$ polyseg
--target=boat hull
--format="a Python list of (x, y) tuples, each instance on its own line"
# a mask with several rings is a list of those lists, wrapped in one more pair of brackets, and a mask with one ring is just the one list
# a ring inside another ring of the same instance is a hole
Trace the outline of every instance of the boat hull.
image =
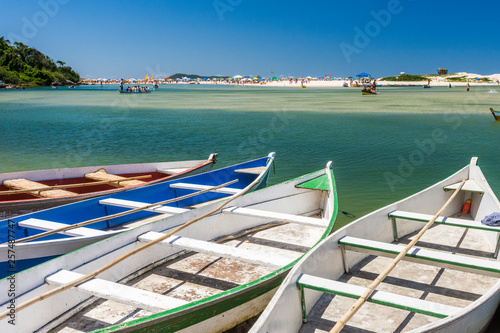
[[(166, 181), (176, 179), (210, 171), (215, 163), (217, 154), (213, 154), (206, 160), (202, 160), (171, 162), (163, 162), (136, 164), (97, 166), (74, 168), (28, 171), (7, 173), (0, 174), (0, 184), (9, 179), (16, 179), (21, 178), (39, 182), (48, 182), (56, 184), (86, 182), (85, 174), (93, 172), (100, 169), (104, 169), (111, 174), (126, 174), (127, 176), (138, 175), (154, 175), (153, 180), (144, 179), (144, 184), (115, 188), (107, 185), (95, 186), (88, 186), (90, 192), (85, 192), (72, 196), (68, 196), (48, 198), (27, 198), (31, 195), (4, 195), (0, 196), (0, 219), (3, 220), (14, 216), (33, 212), (101, 196), (109, 195)], [(156, 172), (163, 169), (178, 170), (178, 172), (170, 174), (163, 174)], [(78, 192), (82, 192), (81, 187)], [(5, 187), (4, 190), (10, 190)]]
[(500, 112), (498, 111), (496, 111), (491, 108), (490, 109), (490, 110), (493, 116), (496, 121), (500, 121)]
[[(323, 330), (329, 331), (338, 319), (346, 312), (355, 301), (338, 296), (332, 297), (319, 291), (307, 289), (304, 293), (304, 305), (301, 304), (301, 294), (297, 287), (297, 281), (304, 274), (335, 281), (349, 281), (349, 284), (359, 285), (363, 279), (373, 280), (377, 275), (369, 276), (373, 272), (366, 267), (377, 267), (377, 262), (367, 255), (371, 252), (359, 253), (350, 252), (347, 257), (339, 245), (339, 241), (347, 236), (373, 240), (386, 243), (394, 242), (394, 230), (391, 220), (387, 218), (390, 213), (399, 210), (418, 209), (430, 214), (439, 210), (450, 194), (444, 196), (443, 188), (451, 183), (459, 182), (463, 179), (472, 178), (485, 190), (484, 194), (472, 194), (473, 206), (471, 210), (472, 214), (479, 217), (500, 210), (500, 204), (473, 159), (470, 166), (463, 169), (446, 179), (421, 192), (371, 213), (338, 230), (307, 253), (291, 271), (253, 327), (251, 333), (263, 332), (284, 333), (313, 330), (319, 327)], [(472, 279), (461, 271), (431, 270), (419, 266), (421, 271), (405, 274), (405, 271), (414, 267), (404, 261), (403, 268), (388, 277), (391, 281), (376, 290), (387, 291), (392, 283), (397, 286), (394, 293), (404, 296), (403, 285), (397, 281), (407, 281), (409, 274), (413, 274), (408, 283), (417, 299), (423, 294), (433, 300), (440, 294), (439, 289), (433, 291), (433, 287), (446, 289), (447, 297), (455, 297), (465, 305), (446, 318), (430, 320), (421, 318), (417, 319), (418, 314), (408, 312), (397, 314), (398, 309), (367, 303), (345, 326), (343, 332), (355, 332), (368, 328), (372, 332), (383, 332), (404, 330), (410, 332), (438, 332), (442, 333), (465, 332), (484, 332), (496, 311), (500, 301), (500, 283), (497, 277), (476, 277)], [(422, 222), (404, 223), (397, 222), (397, 228), (400, 240), (405, 235), (415, 235), (423, 226)], [(460, 211), (466, 193), (461, 193), (458, 200), (453, 202), (442, 215), (447, 216), (452, 212)], [(480, 244), (481, 252), (483, 246), (491, 251), (495, 250), (496, 234), (489, 232), (484, 232), (487, 244)], [(454, 293), (455, 289), (477, 296), (469, 302), (463, 302), (459, 293)], [(444, 237), (450, 228), (462, 229), (444, 225), (445, 233), (435, 234)], [(357, 272), (365, 272), (365, 275), (358, 273), (345, 274), (346, 267)], [(307, 315), (307, 323), (303, 323), (304, 307)], [(375, 270), (381, 272), (389, 262), (379, 267)], [(428, 290), (420, 287), (429, 283), (432, 287)], [(427, 238), (424, 244), (431, 244), (432, 238)], [(437, 302), (451, 302), (444, 297)], [(483, 232), (477, 230), (473, 237)], [(467, 229), (470, 238), (472, 229)], [(479, 239), (474, 238), (476, 247)], [(325, 266), (326, 259), (331, 264)]]
[[(205, 173), (139, 188), (106, 196), (91, 199), (11, 218), (7, 220), (0, 221), (0, 234), (3, 239), (0, 243), (6, 243), (9, 238), (9, 225), (16, 224), (16, 231), (17, 239), (41, 233), (42, 231), (29, 228), (21, 228), (18, 223), (31, 219), (46, 220), (70, 225), (97, 218), (127, 211), (132, 208), (107, 206), (99, 203), (103, 200), (112, 199), (126, 200), (148, 204), (176, 198), (183, 195), (196, 192), (196, 190), (178, 189), (171, 187), (174, 183), (190, 182), (194, 184), (205, 184), (209, 186), (214, 186), (236, 179), (240, 180), (233, 185), (235, 190), (244, 188), (257, 178), (261, 181), (253, 187), (251, 191), (259, 189), (266, 186), (270, 168), (274, 157), (274, 152), (267, 157), (251, 161)], [(94, 229), (107, 231), (107, 234), (74, 237), (58, 234), (47, 236), (38, 240), (22, 243), (16, 243), (16, 271), (20, 271), (41, 263), (59, 255), (64, 254), (87, 245), (128, 230), (123, 225), (139, 221), (142, 225), (159, 219), (158, 213), (152, 212), (140, 211), (133, 214), (106, 220), (90, 225)], [(180, 208), (199, 205), (209, 201), (222, 199), (228, 196), (228, 194), (214, 192), (208, 192), (172, 204), (168, 207)], [(2, 244), (0, 248), (0, 277), (8, 276), (9, 268), (8, 254), (10, 249), (7, 244)], [(262, 171), (258, 174), (242, 174), (234, 171), (246, 167), (262, 167)]]

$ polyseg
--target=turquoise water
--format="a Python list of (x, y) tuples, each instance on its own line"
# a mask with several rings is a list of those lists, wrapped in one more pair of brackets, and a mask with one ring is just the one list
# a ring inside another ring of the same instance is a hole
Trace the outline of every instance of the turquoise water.
[[(500, 94), (487, 93), (491, 88), (474, 88), (468, 93), (462, 88), (380, 88), (380, 96), (361, 96), (359, 89), (339, 88), (312, 89), (186, 85), (164, 85), (151, 94), (119, 95), (116, 86), (85, 86), (72, 89), (67, 88), (0, 91), (0, 172), (94, 165), (207, 158), (210, 153), (219, 152), (218, 168), (276, 152), (276, 173), (270, 176), (271, 185), (324, 167), (329, 160), (333, 161), (339, 194), (340, 209), (359, 217), (378, 208), (405, 197), (435, 183), (468, 164), (472, 156), (479, 156), (479, 164), (494, 191), (500, 196), (499, 148), (500, 122), (496, 123), (489, 111), (489, 107), (500, 108)], [(340, 213), (339, 223), (352, 221)]]
[[(361, 96), (359, 89), (339, 88), (310, 89), (253, 87), (237, 87), (214, 85), (162, 85), (157, 92), (139, 95), (119, 95), (116, 86), (84, 86), (73, 89), (66, 88), (0, 91), (0, 172), (76, 166), (206, 158), (212, 152), (220, 153), (218, 166), (224, 166), (276, 152), (276, 174), (271, 176), (270, 185), (322, 168), (329, 159), (333, 161), (340, 197), (340, 209), (359, 216), (411, 194), (442, 179), (469, 163), (471, 156), (478, 156), (480, 165), (494, 190), (500, 194), (500, 173), (496, 171), (500, 160), (497, 145), (500, 135), (500, 123), (496, 123), (489, 112), (489, 106), (500, 108), (500, 94), (487, 93), (491, 88), (474, 88), (469, 94), (462, 88), (443, 88), (395, 87), (381, 88), (378, 96)], [(345, 223), (350, 220), (341, 215), (339, 222)]]

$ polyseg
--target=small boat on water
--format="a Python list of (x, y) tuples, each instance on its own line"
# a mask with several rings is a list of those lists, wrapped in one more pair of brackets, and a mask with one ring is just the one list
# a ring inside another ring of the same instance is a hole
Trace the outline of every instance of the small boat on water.
[(363, 88), (361, 92), (362, 94), (363, 95), (375, 95), (379, 93), (375, 90), (368, 88), (364, 88), (364, 90)]
[(131, 89), (127, 89), (123, 90), (119, 89), (120, 94), (135, 94), (146, 93), (150, 93), (154, 90), (147, 87), (143, 89), (134, 89), (136, 90)]
[(423, 88), (431, 88), (431, 86), (429, 85), (423, 85)]
[(500, 121), (500, 111), (496, 111), (492, 108), (490, 108), (490, 110), (496, 121)]
[[(337, 201), (336, 188), (330, 162), (325, 169), (261, 190), (203, 206), (165, 219), (158, 217), (152, 222), (65, 255), (15, 275), (16, 291), (16, 330), (20, 332), (46, 331), (97, 332), (221, 332), (231, 328), (261, 312), (287, 273), (304, 253), (330, 233), (337, 215)], [(8, 319), (9, 311), (0, 314), (0, 331), (5, 332), (10, 329)], [(77, 287), (49, 296), (46, 292), (52, 293), (68, 282), (76, 283)], [(0, 304), (4, 310), (12, 299), (7, 293), (0, 293)], [(91, 272), (94, 279), (79, 283), (74, 280)], [(0, 290), (8, 290), (10, 281), (4, 278), (0, 283)], [(22, 303), (34, 298), (36, 302), (22, 310)], [(143, 250), (130, 257), (129, 251), (139, 251), (138, 246)], [(174, 229), (181, 225), (187, 226), (182, 230)], [(98, 269), (107, 264), (110, 269)]]
[[(274, 159), (274, 152), (269, 156), (208, 172), (129, 190), (15, 217), (0, 222), (0, 278), (8, 275), (10, 260), (8, 255), (10, 248), (7, 242), (12, 239), (11, 231), (15, 229), (15, 267), (19, 271), (111, 236), (147, 222), (149, 218), (158, 219), (161, 214), (171, 215), (186, 211), (206, 202), (221, 199), (240, 192), (256, 179), (260, 181), (252, 190), (264, 187), (267, 183), (268, 174)], [(222, 188), (210, 189), (217, 186)]]
[[(500, 300), (500, 264), (498, 257), (500, 226), (500, 214), (493, 220), (490, 214), (500, 211), (500, 203), (476, 163), (478, 158), (472, 158), (470, 164), (444, 180), (407, 198), (375, 211), (336, 231), (306, 254), (290, 272), (250, 332), (314, 332), (318, 331), (343, 332), (483, 332), (494, 315)], [(396, 256), (404, 259), (400, 262), (393, 260)], [(366, 298), (369, 302), (358, 308)], [(496, 223), (484, 224), (485, 219)], [(368, 285), (373, 292), (366, 294)], [(362, 299), (356, 305), (354, 299)]]
[(0, 220), (14, 216), (99, 196), (107, 195), (128, 190), (134, 188), (209, 171), (215, 163), (217, 154), (211, 154), (207, 160), (179, 161), (97, 166), (14, 172), (0, 174)]

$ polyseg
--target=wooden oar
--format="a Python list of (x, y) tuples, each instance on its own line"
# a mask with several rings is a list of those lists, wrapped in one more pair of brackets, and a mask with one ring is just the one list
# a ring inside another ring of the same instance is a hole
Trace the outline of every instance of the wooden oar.
[(425, 226), (420, 231), (415, 237), (398, 255), (392, 262), (367, 288), (364, 293), (336, 324), (329, 333), (339, 333), (342, 329), (367, 300), (375, 290), (376, 287), (387, 277), (397, 264), (418, 241), (451, 202), (459, 192), (466, 181), (466, 179), (464, 179), (449, 199)]
[[(124, 254), (111, 262), (92, 272), (74, 281), (50, 290), (36, 297), (16, 306), (16, 313), (34, 304), (78, 285), (91, 279), (137, 253), (138, 253), (152, 246), (157, 244), (183, 229), (206, 217), (211, 215), (221, 210), (225, 206), (234, 200), (247, 192), (261, 180), (257, 179), (239, 193), (232, 196), (218, 207), (202, 215), (187, 222), (155, 240), (144, 244)], [(10, 315), (10, 311), (5, 311), (0, 314), (0, 321), (6, 318)]]
[[(147, 205), (116, 214), (101, 217), (89, 220), (64, 227), (48, 231), (16, 240), (16, 243), (20, 243), (29, 241), (50, 235), (73, 229), (95, 223), (107, 220), (124, 216), (144, 210), (153, 207), (174, 202), (180, 201), (184, 199), (218, 189), (225, 186), (232, 184), (238, 181), (238, 178), (229, 182), (216, 186), (203, 190), (189, 194), (176, 198), (170, 199), (163, 201)], [(9, 242), (1, 244), (6, 246)]]
[(62, 189), (81, 187), (100, 185), (104, 184), (113, 183), (118, 183), (123, 181), (143, 179), (153, 177), (150, 175), (144, 175), (142, 176), (130, 177), (117, 180), (108, 180), (85, 183), (82, 183), (62, 185), (49, 186), (47, 187), (30, 189), (16, 190), (0, 191), (0, 195), (7, 195), (34, 192), (44, 191), (64, 188)]

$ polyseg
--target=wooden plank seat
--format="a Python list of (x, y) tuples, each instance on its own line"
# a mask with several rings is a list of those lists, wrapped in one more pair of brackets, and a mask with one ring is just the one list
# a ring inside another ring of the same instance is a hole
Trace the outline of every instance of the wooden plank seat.
[[(424, 249), (413, 247), (407, 253), (404, 260), (443, 268), (447, 268), (461, 271), (500, 278), (500, 262), (478, 258), (458, 255)], [(364, 239), (346, 236), (339, 240), (339, 244), (346, 250), (348, 250), (380, 256), (392, 258), (396, 257), (404, 248), (404, 246), (390, 243), (387, 243)]]
[[(463, 186), (462, 185), (461, 191), (472, 192), (484, 194), (484, 191), (474, 180), (470, 179), (468, 180), (467, 180)], [(460, 184), (460, 182), (453, 184), (444, 187), (445, 192), (446, 191), (453, 191), (457, 189)]]
[[(81, 292), (94, 296), (115, 301), (121, 303), (134, 306), (137, 308), (144, 309), (155, 313), (168, 310), (187, 304), (188, 302), (182, 300), (129, 286), (97, 278), (94, 278), (73, 288)], [(84, 275), (73, 271), (62, 270), (46, 278), (46, 282), (51, 285), (60, 286), (72, 282)]]
[(127, 178), (118, 175), (108, 174), (105, 169), (100, 169), (93, 173), (89, 173), (85, 174), (85, 178), (97, 181), (109, 181), (109, 185), (117, 187), (121, 187), (134, 186), (145, 184), (145, 182), (138, 180), (123, 180)]
[[(366, 300), (369, 302), (422, 314), (439, 318), (444, 318), (453, 314), (461, 310), (461, 308), (410, 297), (377, 290)], [(301, 291), (301, 295), (304, 305), (304, 288), (341, 296), (358, 299), (362, 296), (366, 289), (366, 287), (359, 286), (305, 274), (302, 274), (297, 281), (297, 285)], [(306, 319), (307, 313), (304, 307), (303, 319)]]
[[(144, 207), (151, 204), (150, 203), (146, 203), (128, 200), (119, 199), (111, 198), (99, 200), (100, 205), (105, 205), (121, 207), (135, 209)], [(143, 209), (146, 211), (162, 214), (176, 214), (185, 212), (190, 210), (190, 209), (174, 207), (162, 205), (158, 205), (147, 209)]]
[[(175, 183), (170, 185), (170, 189), (171, 188), (185, 189), (198, 191), (205, 190), (212, 188), (212, 186), (195, 184), (185, 183)], [(214, 192), (232, 195), (239, 193), (240, 193), (241, 189), (231, 188), (227, 187), (223, 187), (218, 189), (213, 189), (212, 192)]]
[(229, 207), (222, 210), (223, 213), (230, 214), (263, 218), (267, 218), (267, 219), (300, 224), (311, 226), (321, 227), (323, 228), (327, 226), (329, 222), (322, 219), (290, 214), (259, 210), (257, 209), (238, 207)]
[[(39, 230), (50, 231), (58, 229), (69, 226), (70, 225), (62, 223), (43, 220), (34, 218), (30, 218), (23, 221), (17, 222), (20, 227), (30, 228)], [(106, 235), (108, 232), (100, 230), (84, 227), (78, 227), (70, 230), (59, 232), (62, 234), (75, 237), (82, 236), (90, 237), (97, 236)]]
[[(500, 232), (500, 227), (490, 226), (485, 225), (478, 221), (468, 220), (456, 218), (444, 217), (441, 216), (436, 219), (434, 223), (439, 224), (452, 226), (459, 227), (476, 229), (483, 230), (487, 231)], [(424, 222), (428, 222), (432, 219), (433, 215), (427, 214), (409, 212), (397, 210), (390, 213), (389, 212), (389, 216), (392, 220), (397, 218), (415, 221)]]
[(78, 194), (73, 192), (65, 190), (60, 189), (56, 189), (46, 190), (43, 188), (50, 188), (50, 186), (41, 183), (28, 180), (24, 179), (13, 179), (9, 180), (4, 180), (3, 185), (13, 190), (28, 190), (32, 189), (35, 191), (29, 191), (27, 193), (36, 197), (45, 198), (50, 198), (70, 196), (75, 196)]
[[(181, 248), (185, 250), (198, 252), (215, 256), (240, 260), (245, 262), (259, 265), (269, 267), (279, 268), (284, 266), (296, 259), (296, 257), (284, 256), (273, 254), (266, 250), (251, 250), (238, 248), (212, 242), (204, 241), (174, 235), (157, 244), (164, 246)], [(151, 231), (139, 236), (138, 240), (142, 242), (150, 242), (164, 235), (163, 233), (155, 232)]]
[(163, 169), (158, 169), (156, 170), (157, 172), (169, 175), (174, 175), (183, 172), (184, 172), (189, 169), (187, 168), (167, 168)]
[(262, 167), (245, 168), (241, 169), (236, 169), (235, 171), (236, 173), (249, 174), (259, 175), (263, 172), (264, 172), (266, 168), (265, 166), (260, 166)]
[[(459, 227), (475, 229), (486, 231), (490, 231), (499, 233), (497, 237), (497, 243), (495, 247), (494, 254), (495, 259), (498, 255), (500, 247), (500, 227), (484, 225), (479, 221), (468, 220), (455, 218), (445, 217), (440, 216), (436, 219), (434, 223), (437, 224)], [(394, 238), (397, 242), (398, 236), (396, 220), (397, 218), (402, 219), (428, 223), (433, 217), (433, 215), (396, 210), (388, 214), (392, 220), (393, 226)]]

